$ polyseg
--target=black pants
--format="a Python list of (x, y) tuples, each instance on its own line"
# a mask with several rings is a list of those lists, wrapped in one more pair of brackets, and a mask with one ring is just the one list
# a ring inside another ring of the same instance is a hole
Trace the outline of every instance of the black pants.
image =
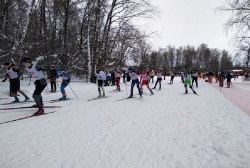
[(181, 80), (183, 84), (184, 82), (184, 76), (181, 76)]
[(57, 87), (56, 86), (56, 82), (50, 82), (51, 86), (51, 91), (56, 91)]
[(154, 76), (149, 77), (152, 79), (152, 83), (154, 83)]
[(10, 79), (10, 92), (15, 95), (18, 93), (16, 92), (20, 90), (20, 80), (17, 78), (13, 79)]
[(103, 92), (103, 96), (105, 96), (105, 91), (103, 87), (104, 82), (105, 81), (101, 80), (96, 81), (98, 82), (98, 88), (99, 96), (101, 96), (101, 89)]
[(196, 86), (197, 88), (198, 86), (198, 77), (193, 77), (192, 80), (192, 87), (194, 83), (195, 80)]
[(172, 83), (173, 85), (174, 76), (171, 76), (170, 83)]
[(41, 94), (44, 89), (47, 85), (46, 80), (44, 79), (40, 79), (42, 80), (36, 80), (35, 83), (35, 89), (33, 95), (33, 97), (36, 103), (38, 108), (42, 108), (43, 104), (42, 98)]
[(157, 80), (155, 84), (155, 88), (154, 86), (155, 89), (159, 81), (159, 89), (161, 89), (161, 84), (162, 78), (157, 78)]

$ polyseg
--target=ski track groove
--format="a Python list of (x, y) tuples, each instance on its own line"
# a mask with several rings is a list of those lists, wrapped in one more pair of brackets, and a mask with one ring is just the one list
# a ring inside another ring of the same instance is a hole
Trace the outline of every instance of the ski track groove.
[[(129, 165), (126, 164), (123, 160), (117, 153), (113, 152), (113, 154), (120, 160), (116, 163), (119, 164), (119, 162), (122, 162), (120, 163), (126, 167), (126, 168), (130, 168)], [(119, 167), (115, 164), (114, 167), (115, 168)]]

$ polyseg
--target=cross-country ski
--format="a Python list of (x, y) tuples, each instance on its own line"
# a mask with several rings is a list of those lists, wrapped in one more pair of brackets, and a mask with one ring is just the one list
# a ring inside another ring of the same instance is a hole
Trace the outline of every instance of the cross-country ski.
[(0, 121), (0, 125), (8, 123), (12, 123), (13, 122), (22, 120), (34, 117), (36, 117), (49, 114), (57, 112), (55, 111), (50, 111), (52, 112), (47, 112), (41, 115), (31, 115), (19, 118), (7, 121), (1, 122)]
[[(38, 108), (34, 106), (22, 106), (20, 107), (12, 107), (0, 108), (0, 110), (11, 110), (20, 109), (33, 108)], [(43, 108), (60, 108), (63, 106), (43, 106)]]

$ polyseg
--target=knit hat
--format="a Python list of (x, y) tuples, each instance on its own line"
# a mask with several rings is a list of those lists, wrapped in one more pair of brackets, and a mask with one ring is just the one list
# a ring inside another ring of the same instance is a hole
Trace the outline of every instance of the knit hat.
[(32, 63), (31, 59), (27, 57), (26, 57), (22, 59), (22, 62), (27, 63)]
[(10, 64), (11, 63), (5, 62), (4, 65), (9, 66)]

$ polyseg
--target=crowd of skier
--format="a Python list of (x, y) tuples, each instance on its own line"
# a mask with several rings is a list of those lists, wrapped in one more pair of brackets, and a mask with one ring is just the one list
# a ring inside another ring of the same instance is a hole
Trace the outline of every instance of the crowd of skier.
[[(162, 81), (168, 73), (163, 73), (163, 67), (161, 66), (155, 70), (153, 69), (149, 71), (145, 68), (139, 71), (130, 67), (126, 70), (115, 69), (106, 74), (105, 69), (101, 67), (96, 69), (95, 73), (95, 77), (98, 88), (98, 98), (105, 97), (105, 90), (104, 86), (116, 85), (116, 90), (114, 91), (121, 92), (121, 80), (128, 86), (127, 82), (131, 80), (130, 89), (130, 94), (128, 98), (134, 98), (134, 86), (136, 86), (139, 94), (141, 98), (144, 91), (144, 84), (152, 96), (154, 94), (153, 89), (161, 90), (162, 86)], [(41, 94), (46, 87), (49, 82), (50, 84), (52, 93), (56, 92), (57, 88), (57, 80), (60, 76), (62, 79), (60, 89), (62, 97), (58, 99), (60, 101), (67, 100), (67, 97), (65, 89), (69, 84), (71, 80), (70, 75), (66, 72), (56, 68), (53, 64), (48, 68), (44, 68), (38, 65), (32, 63), (31, 59), (27, 57), (22, 59), (22, 63), (26, 70), (29, 74), (35, 81), (35, 89), (32, 96), (36, 104), (33, 106), (38, 108), (38, 111), (33, 114), (36, 115), (40, 115), (44, 114), (43, 104), (43, 99)], [(27, 101), (31, 99), (20, 89), (20, 70), (13, 64), (8, 63), (10, 62), (5, 62), (4, 66), (6, 73), (6, 78), (1, 82), (5, 82), (8, 78), (10, 82), (10, 94), (16, 99), (11, 103), (16, 103), (21, 102), (17, 96), (17, 92), (18, 92), (25, 97), (23, 101)], [(184, 94), (188, 94), (188, 88), (190, 88), (193, 93), (197, 94), (193, 87), (194, 85), (198, 88), (198, 78), (200, 77), (207, 78), (208, 81), (212, 79), (209, 78), (214, 74), (205, 74), (202, 76), (198, 71), (194, 69), (195, 70), (182, 72), (178, 74), (181, 78), (184, 85), (185, 90)], [(228, 87), (230, 87), (230, 83), (232, 77), (229, 72), (226, 76), (223, 72), (216, 74), (216, 80), (219, 81), (221, 88), (226, 78)], [(170, 76), (170, 80), (169, 84), (174, 84), (174, 78), (177, 74), (176, 75), (171, 69), (168, 75)], [(149, 87), (150, 82), (154, 83), (154, 79), (155, 75), (157, 78), (153, 88)], [(47, 77), (44, 76), (44, 71), (46, 71)]]
[[(40, 115), (44, 114), (43, 104), (43, 99), (41, 94), (46, 87), (49, 81), (51, 84), (51, 92), (56, 92), (56, 79), (60, 77), (62, 77), (62, 81), (60, 89), (61, 89), (62, 97), (58, 99), (61, 100), (65, 100), (67, 99), (65, 90), (66, 86), (70, 83), (70, 75), (63, 71), (59, 73), (55, 70), (55, 66), (52, 65), (50, 69), (39, 66), (40, 65), (33, 64), (31, 59), (27, 57), (26, 57), (22, 59), (22, 64), (31, 77), (34, 78), (35, 89), (32, 96), (36, 104), (33, 106), (38, 108), (38, 111), (33, 114), (36, 115)], [(9, 62), (5, 62), (4, 67), (6, 72), (6, 76), (4, 80), (1, 81), (4, 82), (8, 79), (9, 79), (10, 85), (10, 94), (16, 99), (11, 103), (19, 103), (20, 101), (18, 97), (17, 96), (17, 92), (18, 92), (24, 96), (24, 102), (30, 100), (30, 99), (20, 88), (20, 77), (19, 73), (20, 71), (13, 63), (12, 66)], [(47, 77), (44, 76), (44, 71), (46, 71), (47, 75)]]

